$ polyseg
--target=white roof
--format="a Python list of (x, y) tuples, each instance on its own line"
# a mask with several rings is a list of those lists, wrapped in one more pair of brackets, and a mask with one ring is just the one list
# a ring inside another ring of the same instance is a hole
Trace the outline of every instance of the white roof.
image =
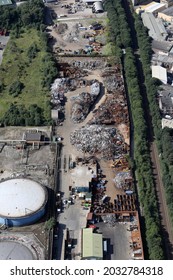
[(165, 4), (161, 3), (153, 2), (149, 4), (145, 9), (146, 12), (148, 12), (152, 13), (156, 11), (161, 8), (165, 9), (163, 8), (165, 8)]
[(144, 26), (146, 26), (149, 30), (149, 36), (153, 38), (154, 40), (161, 41), (165, 41), (167, 36), (167, 32), (161, 20), (157, 18), (156, 19), (152, 13), (144, 12), (146, 13), (142, 13), (142, 15), (141, 15)]
[(152, 68), (152, 77), (155, 78), (159, 79), (160, 80), (165, 84), (167, 84), (167, 72), (166, 68), (163, 67), (158, 65), (153, 65)]
[(173, 119), (169, 120), (169, 119), (162, 118), (162, 130), (164, 127), (173, 128)]
[(39, 210), (46, 202), (46, 190), (41, 185), (34, 181), (27, 179), (23, 179), (17, 178), (19, 179), (11, 179), (0, 183), (0, 216), (18, 218), (23, 216), (30, 215), (35, 212)]
[(136, 7), (136, 12), (138, 12), (138, 14), (141, 10), (146, 12), (153, 13), (158, 11), (158, 10), (160, 11), (165, 9), (166, 5), (165, 3), (152, 2), (146, 5), (140, 5)]
[(83, 0), (84, 3), (89, 3), (98, 2), (102, 2), (102, 0)]

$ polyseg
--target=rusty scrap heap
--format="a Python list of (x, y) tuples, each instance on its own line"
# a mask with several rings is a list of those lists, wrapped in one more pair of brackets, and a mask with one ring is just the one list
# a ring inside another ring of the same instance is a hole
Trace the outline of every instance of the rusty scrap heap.
[(100, 84), (97, 82), (93, 82), (95, 83), (91, 84), (91, 89), (90, 93), (84, 92), (83, 92), (78, 95), (71, 98), (72, 105), (71, 110), (71, 117), (74, 123), (78, 123), (83, 121), (86, 117), (89, 112), (89, 110), (92, 105), (96, 99), (100, 92)]
[(123, 80), (119, 71), (117, 74), (115, 66), (114, 68), (110, 67), (112, 68), (106, 68), (104, 72), (102, 72), (102, 75), (107, 95), (105, 101), (99, 107), (96, 111), (94, 115), (94, 116), (90, 122), (90, 124), (114, 124), (118, 126), (120, 124), (126, 124), (128, 127), (129, 125), (128, 109), (127, 102), (125, 97), (125, 93)]
[(88, 125), (78, 130), (75, 130), (71, 135), (71, 144), (75, 146), (77, 150), (83, 152), (83, 153), (96, 154), (101, 154), (102, 158), (107, 159), (112, 159), (117, 158), (123, 155), (124, 153), (124, 143), (123, 138), (120, 134), (115, 128), (111, 128), (95, 125)]

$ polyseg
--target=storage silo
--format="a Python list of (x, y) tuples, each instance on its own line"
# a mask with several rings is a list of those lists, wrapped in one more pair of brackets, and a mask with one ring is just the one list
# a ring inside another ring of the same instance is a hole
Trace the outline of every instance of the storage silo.
[(41, 218), (44, 214), (47, 201), (48, 197), (48, 193), (46, 188), (40, 184), (35, 181), (28, 179), (19, 178), (15, 179), (10, 179), (0, 182), (0, 224), (10, 226), (22, 226), (34, 223)]

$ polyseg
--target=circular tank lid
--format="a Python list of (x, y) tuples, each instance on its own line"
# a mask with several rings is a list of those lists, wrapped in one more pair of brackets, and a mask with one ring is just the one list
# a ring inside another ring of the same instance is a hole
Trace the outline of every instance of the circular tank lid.
[(1, 216), (8, 218), (18, 218), (26, 216), (31, 215), (35, 212), (36, 212), (45, 205), (46, 201), (46, 190), (43, 186), (36, 182), (32, 180), (28, 179), (23, 179), (19, 178), (17, 179), (11, 179), (4, 181), (0, 183), (0, 216), (3, 217)]
[(34, 258), (33, 254), (32, 254), (31, 250), (24, 245), (20, 243), (13, 241), (3, 241), (1, 242), (0, 243), (0, 260), (33, 260)]

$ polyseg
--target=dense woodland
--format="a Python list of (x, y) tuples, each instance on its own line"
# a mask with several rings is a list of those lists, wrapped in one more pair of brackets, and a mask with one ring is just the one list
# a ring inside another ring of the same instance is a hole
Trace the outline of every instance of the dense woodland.
[[(163, 259), (164, 255), (162, 247), (162, 239), (160, 231), (160, 225), (159, 214), (157, 204), (157, 199), (155, 191), (154, 178), (152, 172), (150, 153), (148, 142), (147, 131), (148, 130), (143, 107), (143, 98), (140, 91), (136, 62), (132, 47), (132, 43), (130, 39), (130, 30), (127, 24), (126, 16), (122, 4), (121, 0), (106, 0), (106, 7), (108, 14), (110, 29), (110, 40), (116, 44), (117, 50), (117, 55), (121, 57), (123, 64), (128, 91), (128, 93), (132, 115), (134, 130), (134, 152), (135, 172), (137, 181), (140, 206), (143, 212), (145, 218), (146, 236), (146, 240), (148, 251), (149, 259)], [(141, 21), (140, 23), (137, 35), (141, 58), (144, 69), (144, 74), (148, 82), (148, 86), (147, 90), (155, 86), (156, 81), (151, 79), (150, 66), (150, 61), (151, 49), (150, 42), (146, 30), (141, 27)], [(159, 112), (158, 107), (154, 93), (153, 95), (152, 104), (154, 108), (153, 114), (156, 114), (155, 121), (159, 126)], [(124, 48), (126, 53), (123, 57), (120, 48)], [(123, 18), (123, 24), (121, 23)], [(138, 25), (137, 21), (135, 25)], [(148, 102), (151, 102), (150, 98)]]
[(18, 32), (21, 28), (26, 27), (35, 27), (39, 29), (40, 29), (41, 24), (44, 24), (45, 7), (43, 1), (41, 0), (31, 0), (17, 7), (15, 7), (1, 6), (0, 13), (0, 28), (4, 28), (8, 30), (14, 30)]
[[(35, 95), (38, 95), (37, 101), (39, 98), (39, 94), (45, 95), (49, 94), (50, 86), (57, 74), (57, 67), (52, 55), (48, 46), (48, 38), (45, 29), (44, 21), (45, 13), (45, 7), (42, 0), (32, 0), (23, 4), (16, 8), (12, 7), (1, 7), (0, 12), (0, 28), (7, 29), (10, 33), (10, 40), (4, 54), (4, 60), (0, 68), (0, 92), (1, 98), (11, 96), (8, 100), (12, 100), (11, 106), (9, 103), (8, 109), (0, 121), (2, 125), (47, 125), (52, 123), (50, 115), (51, 107), (50, 102), (47, 102), (44, 106), (40, 103), (43, 98), (37, 104), (25, 105), (20, 105), (20, 103), (24, 93), (28, 87), (29, 82), (28, 81), (33, 79), (32, 75), (38, 75), (41, 80), (39, 85), (36, 87), (32, 86), (31, 92), (35, 91)], [(7, 74), (12, 71), (17, 73), (10, 82), (7, 78)], [(28, 45), (20, 46), (21, 38), (25, 38), (26, 37), (28, 41)], [(25, 78), (31, 74), (30, 78)], [(37, 31), (37, 36), (35, 35)]]

